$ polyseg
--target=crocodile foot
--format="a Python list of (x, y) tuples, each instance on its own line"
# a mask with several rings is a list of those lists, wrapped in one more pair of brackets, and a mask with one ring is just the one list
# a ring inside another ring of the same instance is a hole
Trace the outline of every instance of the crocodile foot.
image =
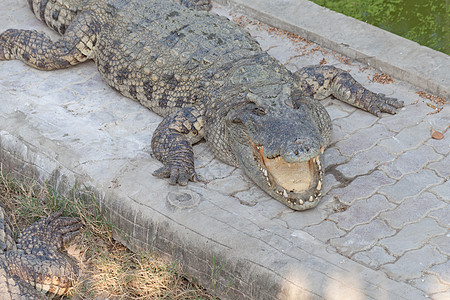
[(198, 181), (198, 177), (193, 166), (189, 166), (188, 164), (183, 164), (177, 163), (175, 164), (169, 163), (165, 166), (160, 168), (153, 172), (153, 176), (161, 178), (169, 178), (169, 183), (172, 185), (180, 184), (179, 185), (183, 186), (187, 185), (188, 181), (194, 182)]
[(381, 93), (370, 93), (367, 98), (366, 102), (367, 104), (367, 111), (379, 117), (380, 117), (382, 112), (390, 113), (391, 114), (395, 114), (398, 108), (404, 107), (404, 102), (400, 101), (395, 98), (386, 97), (386, 95)]
[(75, 218), (62, 217), (63, 210), (62, 209), (46, 218), (44, 218), (27, 227), (19, 236), (17, 243), (18, 250), (23, 247), (25, 251), (35, 248), (30, 246), (36, 245), (35, 241), (39, 241), (39, 243), (44, 243), (55, 248), (60, 249), (77, 235), (79, 234), (79, 230), (82, 226), (79, 220)]

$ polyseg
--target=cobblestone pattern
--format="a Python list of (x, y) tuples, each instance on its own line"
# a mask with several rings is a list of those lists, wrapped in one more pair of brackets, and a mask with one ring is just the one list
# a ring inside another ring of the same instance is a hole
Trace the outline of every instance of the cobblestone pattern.
[[(313, 253), (320, 247), (330, 249), (359, 264), (385, 274), (391, 279), (417, 288), (433, 299), (448, 299), (450, 292), (450, 190), (449, 131), (441, 141), (431, 138), (430, 129), (445, 131), (450, 123), (450, 109), (448, 103), (439, 114), (432, 114), (425, 101), (415, 94), (416, 88), (402, 82), (386, 85), (370, 81), (376, 71), (359, 64), (345, 61), (340, 55), (306, 42), (294, 42), (279, 32), (269, 33), (264, 26), (254, 23), (247, 26), (265, 49), (293, 71), (305, 65), (325, 62), (347, 70), (368, 88), (405, 101), (406, 105), (397, 115), (378, 118), (334, 100), (328, 99), (323, 101), (333, 119), (334, 129), (331, 145), (326, 151), (327, 175), (325, 179), (323, 200), (316, 209), (299, 213), (287, 209), (263, 193), (238, 169), (226, 165), (216, 160), (203, 143), (195, 147), (196, 167), (203, 181), (191, 188), (209, 190), (221, 195), (213, 205), (207, 204), (202, 199), (199, 215), (212, 214), (212, 220), (231, 225), (238, 230), (246, 229), (252, 237), (278, 248), (284, 245), (289, 249), (295, 246)], [(84, 165), (98, 166), (97, 179), (107, 178), (104, 168), (119, 168), (123, 174), (132, 169), (130, 164), (148, 156), (150, 137), (161, 118), (148, 113), (138, 105), (120, 96), (104, 84), (92, 63), (81, 65), (69, 71), (41, 72), (31, 69), (19, 62), (0, 62), (0, 91), (7, 91), (14, 100), (2, 102), (0, 112), (6, 125), (9, 119), (22, 117), (36, 123), (36, 130), (46, 132), (46, 138), (57, 144), (67, 143), (84, 154), (72, 167), (82, 174)], [(34, 18), (22, 2), (10, 1), (0, 9), (0, 32), (10, 27), (43, 29), (43, 25)], [(86, 131), (79, 134), (63, 134), (55, 128), (69, 128), (78, 126)], [(147, 236), (144, 244), (152, 244), (140, 224), (129, 224)], [(113, 189), (126, 183), (114, 180), (108, 188)], [(209, 224), (199, 224), (200, 229), (208, 236)], [(83, 136), (90, 136), (90, 143), (83, 141)], [(222, 15), (228, 12), (216, 8)], [(25, 140), (29, 133), (21, 132)], [(91, 100), (98, 97), (102, 100)]]

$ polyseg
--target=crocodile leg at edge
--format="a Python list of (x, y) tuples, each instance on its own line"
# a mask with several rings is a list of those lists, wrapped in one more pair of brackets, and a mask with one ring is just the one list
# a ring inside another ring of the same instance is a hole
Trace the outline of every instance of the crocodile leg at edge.
[(5, 254), (7, 269), (11, 276), (16, 276), (37, 289), (55, 295), (61, 295), (67, 292), (73, 285), (78, 274), (78, 267), (68, 256), (58, 251), (78, 233), (81, 225), (78, 219), (61, 217), (62, 210), (44, 219), (38, 221), (24, 229), (17, 241), (17, 251), (7, 251)]

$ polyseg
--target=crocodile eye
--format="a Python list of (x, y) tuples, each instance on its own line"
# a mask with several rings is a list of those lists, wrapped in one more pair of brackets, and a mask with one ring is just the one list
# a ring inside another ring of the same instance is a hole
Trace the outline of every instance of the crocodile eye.
[(240, 124), (242, 124), (243, 123), (241, 119), (239, 118), (234, 118), (230, 119), (231, 123)]
[(294, 103), (292, 99), (293, 98), (289, 98), (284, 101), (284, 103), (289, 107), (293, 109), (297, 109), (297, 108)]
[(257, 106), (259, 107), (255, 107), (253, 110), (254, 114), (259, 115), (257, 116), (262, 116), (266, 115), (267, 112), (266, 111), (263, 107)]

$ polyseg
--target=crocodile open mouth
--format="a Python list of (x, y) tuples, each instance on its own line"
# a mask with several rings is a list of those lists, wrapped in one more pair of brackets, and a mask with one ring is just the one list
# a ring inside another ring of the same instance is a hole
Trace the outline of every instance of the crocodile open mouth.
[(261, 154), (262, 161), (266, 168), (268, 172), (272, 175), (275, 182), (286, 190), (298, 193), (307, 190), (311, 187), (314, 178), (313, 174), (314, 170), (314, 166), (313, 159), (303, 162), (293, 163), (289, 163), (284, 160), (279, 156), (275, 158), (271, 159), (265, 157)]
[[(260, 171), (265, 178), (266, 182), (270, 189), (276, 196), (281, 197), (286, 204), (292, 208), (299, 209), (299, 205), (301, 206), (308, 202), (316, 202), (320, 200), (323, 180), (323, 167), (319, 155), (316, 156), (306, 161), (291, 163), (287, 162), (280, 156), (272, 158), (267, 158), (263, 153), (263, 146), (258, 146), (252, 143), (252, 145), (257, 155), (258, 166)], [(323, 155), (323, 147), (319, 150)]]

